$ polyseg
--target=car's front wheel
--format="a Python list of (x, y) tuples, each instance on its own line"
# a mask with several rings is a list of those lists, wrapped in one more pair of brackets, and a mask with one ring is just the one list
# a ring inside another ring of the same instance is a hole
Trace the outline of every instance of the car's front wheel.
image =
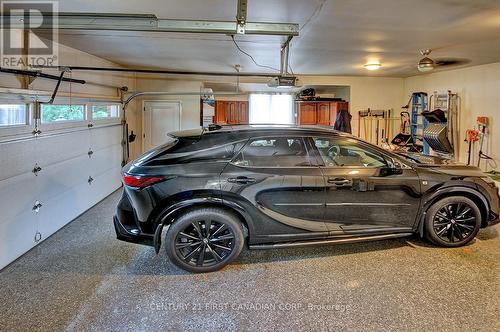
[(481, 214), (479, 209), (475, 203), (470, 199), (462, 196), (454, 196), (442, 199), (433, 204), (426, 213), (425, 223), (426, 237), (431, 241), (436, 244), (447, 247), (456, 247), (464, 245), (471, 241), (477, 234), (480, 228), (481, 222)]
[(165, 241), (167, 254), (171, 261), (179, 267), (188, 271), (198, 273), (215, 271), (220, 269), (236, 258), (240, 253), (243, 248), (245, 239), (242, 225), (238, 218), (231, 213), (223, 209), (203, 207), (201, 208), (193, 209), (179, 217), (169, 228), (167, 232)]

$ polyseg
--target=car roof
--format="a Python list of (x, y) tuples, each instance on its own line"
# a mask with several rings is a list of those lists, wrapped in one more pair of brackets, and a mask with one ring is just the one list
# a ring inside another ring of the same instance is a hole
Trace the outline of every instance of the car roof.
[(243, 125), (212, 125), (207, 128), (202, 128), (173, 132), (168, 135), (178, 138), (189, 137), (193, 138), (207, 135), (226, 134), (230, 133), (233, 134), (238, 134), (246, 136), (252, 136), (255, 134), (281, 134), (285, 133), (316, 134), (336, 134), (348, 137), (352, 136), (346, 133), (334, 130), (331, 126), (305, 125), (287, 125), (265, 124), (247, 124)]

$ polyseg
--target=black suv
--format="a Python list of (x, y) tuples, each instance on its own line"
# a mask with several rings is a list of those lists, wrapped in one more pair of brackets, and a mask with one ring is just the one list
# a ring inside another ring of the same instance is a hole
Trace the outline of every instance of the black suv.
[(219, 269), (237, 257), (246, 242), (250, 249), (277, 248), (302, 245), (353, 242), (403, 237), (417, 233), (438, 245), (450, 247), (461, 246), (472, 240), (481, 228), (498, 222), (499, 200), (496, 184), (477, 168), (451, 163), (444, 159), (429, 156), (392, 153), (348, 135), (320, 127), (268, 126), (234, 126), (184, 131), (171, 134), (171, 141), (141, 156), (123, 168), (124, 191), (113, 220), (118, 239), (153, 246), (159, 252), (163, 227), (168, 226), (164, 246), (171, 261), (183, 269), (194, 272), (205, 272)]

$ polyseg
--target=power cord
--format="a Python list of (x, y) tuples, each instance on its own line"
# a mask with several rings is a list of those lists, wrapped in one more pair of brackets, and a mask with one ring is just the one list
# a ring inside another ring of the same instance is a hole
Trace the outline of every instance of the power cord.
[(318, 16), (322, 9), (326, 1), (327, 0), (321, 0), (310, 17), (309, 16), (299, 29), (299, 31), (301, 31), (314, 19)]
[(252, 55), (251, 55), (247, 52), (241, 49), (234, 37), (234, 35), (231, 35), (232, 40), (238, 50), (242, 53), (249, 57), (253, 62), (256, 66), (269, 69), (274, 70), (279, 72), (280, 70), (270, 66), (264, 65), (262, 65), (256, 62)]
[(289, 49), (289, 55), (287, 61), (288, 59), (288, 63), (287, 64), (291, 74), (294, 76), (295, 76), (293, 69), (291, 65), (291, 43), (288, 45)]

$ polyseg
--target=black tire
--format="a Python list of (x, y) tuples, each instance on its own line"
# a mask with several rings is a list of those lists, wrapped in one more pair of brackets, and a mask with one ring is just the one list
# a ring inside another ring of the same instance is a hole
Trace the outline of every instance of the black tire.
[(196, 273), (212, 272), (220, 269), (235, 259), (240, 253), (243, 248), (245, 240), (242, 224), (235, 215), (223, 209), (217, 208), (200, 207), (202, 208), (192, 209), (179, 217), (168, 229), (165, 240), (165, 246), (168, 257), (177, 266), (185, 270)]
[(426, 238), (435, 244), (446, 247), (457, 247), (462, 246), (470, 242), (477, 234), (480, 228), (481, 222), (481, 214), (479, 208), (471, 199), (460, 196), (452, 196), (440, 200), (435, 203), (428, 209), (425, 220), (425, 224)]

